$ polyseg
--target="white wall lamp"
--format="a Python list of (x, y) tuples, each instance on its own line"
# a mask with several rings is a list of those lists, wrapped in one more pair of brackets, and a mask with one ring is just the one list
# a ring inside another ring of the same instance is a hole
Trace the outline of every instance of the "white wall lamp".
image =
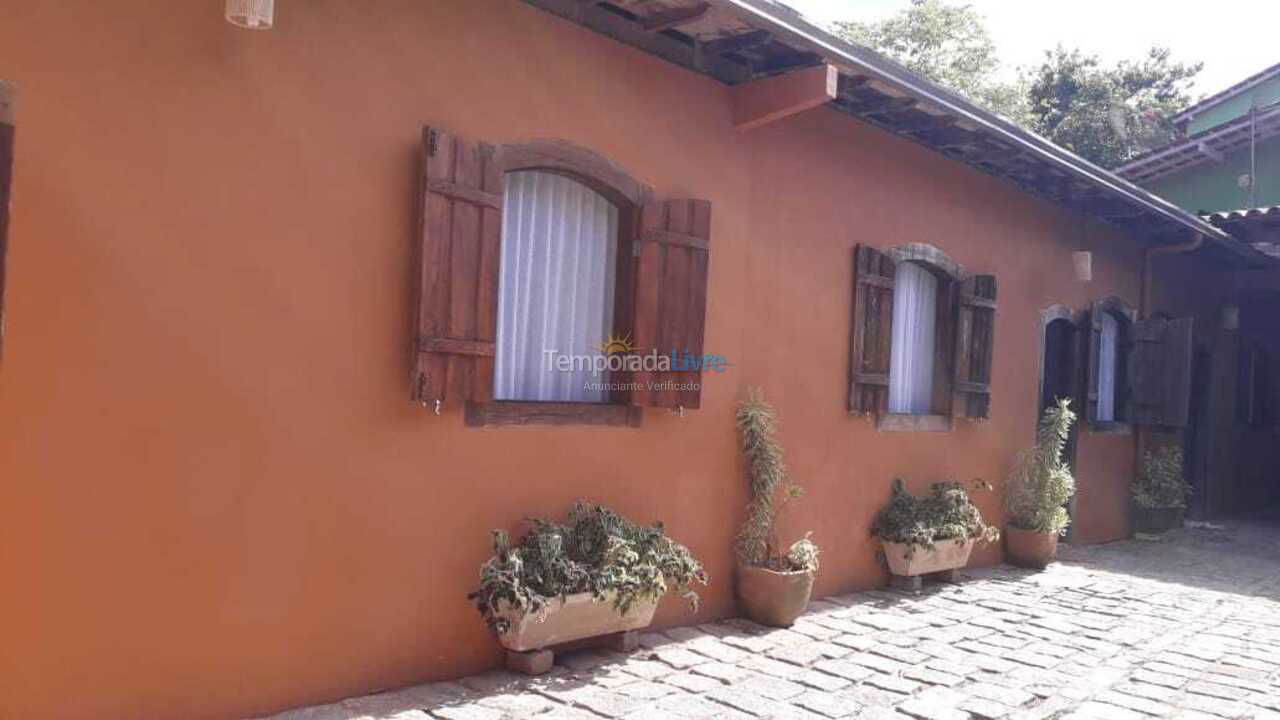
[(225, 17), (228, 22), (238, 27), (256, 30), (264, 30), (272, 28), (274, 15), (274, 0), (225, 0)]
[(1092, 281), (1092, 253), (1089, 251), (1077, 251), (1072, 253), (1073, 266), (1075, 278), (1078, 282), (1087, 283)]

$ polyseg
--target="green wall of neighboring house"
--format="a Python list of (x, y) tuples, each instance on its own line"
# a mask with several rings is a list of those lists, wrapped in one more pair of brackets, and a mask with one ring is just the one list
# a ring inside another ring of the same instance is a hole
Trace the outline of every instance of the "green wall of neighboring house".
[(1277, 76), (1214, 106), (1188, 121), (1186, 131), (1187, 135), (1193, 135), (1245, 115), (1254, 103), (1260, 108), (1280, 100), (1280, 76)]
[[(1226, 156), (1222, 163), (1206, 162), (1178, 173), (1162, 177), (1147, 184), (1150, 191), (1191, 212), (1213, 212), (1251, 207), (1249, 189), (1238, 185), (1239, 176), (1250, 173), (1250, 149), (1246, 146)], [(1256, 148), (1257, 185), (1252, 207), (1280, 205), (1280, 135), (1263, 141)]]

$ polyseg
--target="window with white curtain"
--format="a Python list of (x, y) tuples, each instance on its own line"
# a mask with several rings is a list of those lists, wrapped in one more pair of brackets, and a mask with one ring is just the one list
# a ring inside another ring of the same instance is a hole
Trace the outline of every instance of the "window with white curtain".
[(1102, 312), (1101, 317), (1101, 329), (1100, 336), (1096, 419), (1100, 422), (1112, 422), (1116, 420), (1116, 405), (1119, 351), (1120, 326), (1116, 316), (1109, 312)]
[(888, 412), (902, 414), (930, 414), (932, 409), (938, 281), (937, 277), (925, 267), (913, 262), (899, 262), (895, 274), (888, 400)]
[(618, 208), (599, 193), (567, 176), (541, 171), (517, 171), (506, 174), (502, 229), (494, 395), (497, 400), (604, 402), (609, 394), (600, 386), (608, 381), (607, 375), (593, 375), (589, 366), (578, 364), (570, 372), (556, 367), (545, 351), (580, 357), (596, 354), (612, 330), (618, 223)]

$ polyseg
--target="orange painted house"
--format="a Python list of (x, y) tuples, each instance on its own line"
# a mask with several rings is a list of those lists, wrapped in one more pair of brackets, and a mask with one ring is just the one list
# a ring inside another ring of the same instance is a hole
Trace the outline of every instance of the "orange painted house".
[[(272, 30), (252, 33), (225, 23), (216, 0), (0, 2), (0, 79), (8, 81), (0, 117), (0, 189), (6, 196), (0, 422), (0, 718), (233, 718), (488, 669), (500, 651), (468, 600), (494, 528), (516, 529), (525, 516), (561, 516), (576, 497), (605, 503), (641, 522), (659, 520), (705, 562), (712, 579), (697, 614), (668, 599), (656, 622), (682, 625), (735, 614), (731, 545), (747, 499), (732, 416), (747, 387), (761, 386), (778, 409), (792, 476), (808, 490), (784, 529), (812, 533), (824, 552), (816, 596), (884, 584), (869, 526), (897, 476), (919, 491), (938, 480), (984, 478), (997, 490), (976, 498), (989, 521), (1003, 519), (999, 490), (1017, 452), (1030, 443), (1043, 398), (1068, 393), (1088, 407), (1077, 443), (1073, 543), (1128, 537), (1128, 489), (1138, 445), (1198, 428), (1233, 438), (1233, 405), (1198, 406), (1185, 394), (1151, 405), (1151, 387), (1131, 387), (1125, 369), (1144, 353), (1192, 360), (1202, 348), (1218, 358), (1204, 379), (1209, 397), (1236, 398), (1236, 341), (1276, 308), (1274, 261), (1246, 243), (863, 49), (843, 43), (768, 0), (432, 1), (279, 0)], [(614, 335), (647, 350), (713, 359), (703, 370), (620, 372), (603, 386), (546, 372), (544, 351), (589, 356)], [(1171, 362), (1161, 380), (1184, 390), (1196, 374)], [(1075, 252), (1091, 253), (1091, 279), (1076, 279)], [(1002, 549), (989, 545), (973, 561), (999, 563)], [(1248, 295), (1238, 327), (1226, 317)], [(1130, 350), (1139, 329), (1154, 347)]]

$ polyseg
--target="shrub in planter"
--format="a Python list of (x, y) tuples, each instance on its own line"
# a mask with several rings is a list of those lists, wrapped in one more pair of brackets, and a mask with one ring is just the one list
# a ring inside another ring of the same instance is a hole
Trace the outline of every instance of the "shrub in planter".
[(1187, 498), (1193, 490), (1185, 480), (1182, 450), (1175, 446), (1163, 446), (1155, 451), (1146, 453), (1138, 479), (1132, 483), (1133, 507), (1133, 522), (1135, 532), (1155, 534), (1182, 527)]
[(696, 610), (698, 597), (691, 587), (696, 583), (705, 585), (708, 578), (700, 562), (682, 545), (667, 537), (660, 522), (648, 527), (639, 526), (604, 506), (579, 501), (572, 507), (566, 524), (531, 518), (531, 529), (514, 546), (505, 531), (493, 530), (494, 555), (481, 566), (480, 588), (468, 595), (507, 649), (523, 651), (578, 639), (647, 626), (661, 597), (671, 588), (677, 589)]
[[(879, 512), (872, 528), (872, 534), (881, 540), (891, 574), (906, 577), (957, 569), (965, 566), (975, 542), (994, 542), (1000, 538), (999, 530), (985, 523), (979, 511), (962, 485), (956, 482), (942, 482), (934, 484), (930, 495), (920, 498), (909, 494), (902, 479), (894, 479), (890, 502)], [(975, 488), (990, 490), (990, 486), (982, 480), (974, 480)]]
[(1007, 485), (1006, 503), (1009, 513), (1006, 541), (1008, 558), (1011, 563), (1022, 567), (1043, 568), (1056, 556), (1058, 538), (1070, 522), (1065, 506), (1075, 492), (1075, 481), (1062, 456), (1075, 416), (1067, 399), (1060, 399), (1057, 404), (1046, 409), (1040, 424), (1035, 446), (1021, 454)]
[(790, 626), (807, 607), (818, 565), (819, 550), (808, 534), (783, 551), (779, 543), (776, 528), (777, 519), (789, 503), (802, 495), (802, 488), (788, 481), (782, 450), (776, 438), (776, 413), (759, 390), (752, 390), (737, 410), (736, 423), (746, 464), (746, 475), (751, 492), (748, 516), (737, 538), (735, 549), (738, 561), (737, 590), (740, 603), (748, 617), (759, 623), (780, 627)]

